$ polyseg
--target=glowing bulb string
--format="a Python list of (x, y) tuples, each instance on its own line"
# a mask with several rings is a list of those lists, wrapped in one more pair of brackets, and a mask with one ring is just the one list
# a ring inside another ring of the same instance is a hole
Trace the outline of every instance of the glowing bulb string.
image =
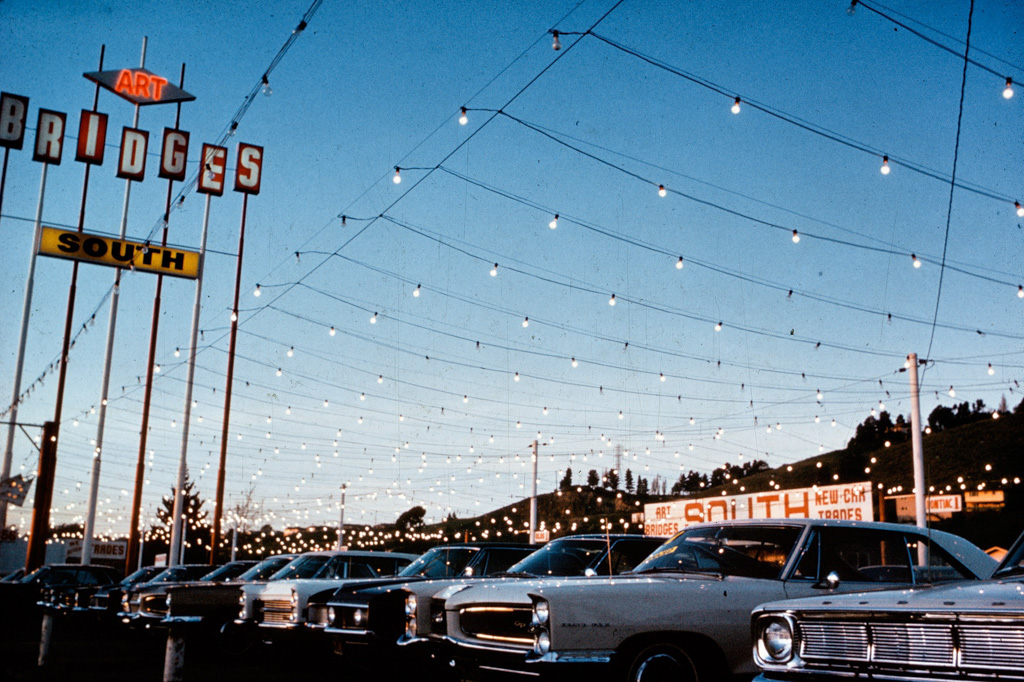
[[(700, 259), (688, 259), (691, 264), (742, 281), (785, 293), (789, 296), (796, 295), (822, 303), (877, 316), (889, 321), (898, 320), (931, 327), (934, 322), (929, 319), (894, 313), (808, 291), (798, 289), (757, 277), (740, 273)], [(607, 237), (656, 254), (670, 256), (674, 255), (670, 250), (632, 238), (569, 216), (560, 215), (561, 219)], [(496, 256), (492, 253), (486, 257), (471, 252), (467, 249), (456, 246), (432, 231), (418, 227), (384, 214), (383, 219), (393, 224), (476, 260), (489, 263)], [(525, 205), (535, 207), (533, 203), (511, 194), (445, 168), (440, 169), (468, 183)], [(937, 323), (942, 328), (978, 334), (977, 328), (949, 323)], [(996, 336), (1017, 339), (1024, 338), (1019, 334), (997, 331), (984, 332)], [(555, 281), (531, 273), (506, 266), (508, 270), (545, 281)], [(1007, 282), (969, 273), (981, 279), (1003, 284)], [(591, 285), (594, 293), (600, 293), (597, 285)], [(509, 262), (511, 257), (497, 256)], [(902, 255), (892, 251), (890, 255)]]
[[(794, 126), (847, 147), (878, 158), (884, 155), (884, 151), (856, 141), (818, 125), (785, 113), (773, 107), (743, 98), (742, 103)], [(631, 55), (651, 65), (671, 73), (715, 92), (732, 100), (735, 96), (726, 89), (702, 78), (688, 73), (596, 33), (591, 33), (592, 36), (614, 48)], [(947, 183), (951, 179), (938, 171), (912, 161), (888, 154), (890, 163), (901, 166), (924, 176)], [(975, 184), (962, 182), (956, 187), (1003, 203), (1012, 203), (1015, 198), (1000, 194)]]
[[(509, 114), (501, 111), (501, 115), (543, 136), (562, 146), (603, 165), (651, 186), (659, 187), (657, 182), (592, 153), (586, 151), (563, 140), (541, 128)], [(666, 192), (685, 198), (693, 202), (748, 221), (784, 232), (788, 235), (792, 234), (792, 227), (757, 218), (751, 215), (673, 188), (666, 188)], [(825, 242), (889, 256), (896, 255), (906, 257), (914, 254), (903, 251), (857, 243), (848, 240), (805, 232), (800, 235)], [(1015, 286), (1012, 282), (1002, 281), (961, 268), (946, 267), (972, 277), (1008, 286)]]
[[(956, 132), (946, 219), (944, 234), (943, 249), (933, 315), (933, 320), (937, 320), (942, 293), (946, 267), (945, 263), (948, 247), (954, 196), (956, 185), (955, 181), (960, 147), (960, 139), (963, 115), (963, 109), (967, 75), (967, 70), (969, 61), (967, 57), (969, 53), (975, 2), (971, 0), (968, 18), (966, 41)], [(934, 341), (937, 326), (933, 324), (925, 357), (930, 357)], [(927, 364), (922, 370), (922, 375), (928, 370)]]
[[(461, 141), (433, 167), (418, 167), (425, 168), (426, 172), (417, 179), (412, 186), (405, 190), (382, 211), (381, 215), (385, 214), (392, 209), (419, 186), (447, 161), (471, 141), (497, 117), (498, 113), (493, 113), (484, 122), (470, 133)], [(508, 107), (545, 74), (574, 47), (580, 41), (576, 41), (571, 44), (546, 65), (537, 73), (510, 98), (504, 104), (502, 108)], [(339, 253), (347, 246), (360, 236), (377, 222), (377, 218), (371, 220), (357, 232), (339, 246), (334, 253)], [(618, 0), (615, 4), (595, 21), (588, 30), (592, 30), (622, 4), (626, 0)], [(326, 264), (331, 258), (325, 257), (322, 261), (307, 272), (302, 279), (307, 278)], [(278, 298), (287, 294), (290, 289), (280, 294)], [(395, 167), (396, 171), (402, 167), (399, 163)]]

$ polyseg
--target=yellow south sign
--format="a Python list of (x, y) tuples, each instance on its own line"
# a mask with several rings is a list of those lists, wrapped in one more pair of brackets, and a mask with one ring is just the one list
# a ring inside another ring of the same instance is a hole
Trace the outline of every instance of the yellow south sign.
[(197, 279), (199, 270), (199, 252), (152, 245), (43, 226), (39, 250), (42, 255), (129, 269), (141, 270), (171, 276), (193, 279)]

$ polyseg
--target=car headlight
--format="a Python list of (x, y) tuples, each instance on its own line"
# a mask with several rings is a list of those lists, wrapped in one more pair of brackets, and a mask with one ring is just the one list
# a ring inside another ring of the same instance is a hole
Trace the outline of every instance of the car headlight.
[(535, 627), (544, 626), (548, 623), (549, 617), (549, 605), (547, 601), (541, 600), (534, 601), (533, 608), (532, 625)]
[(541, 630), (536, 637), (534, 647), (534, 653), (539, 656), (544, 656), (550, 649), (550, 634), (545, 630)]
[(353, 614), (353, 624), (358, 627), (362, 625), (365, 615), (363, 609), (356, 609)]
[(238, 600), (240, 609), (239, 610), (239, 619), (244, 620), (248, 618), (247, 600), (245, 595), (243, 593)]
[(297, 605), (299, 600), (298, 597), (297, 592), (293, 589), (291, 593), (290, 601), (292, 605), (293, 606)]
[(794, 628), (790, 619), (782, 616), (768, 616), (762, 618), (757, 625), (756, 653), (759, 658), (768, 663), (787, 663), (794, 659)]
[(126, 610), (128, 607), (130, 602), (130, 598), (128, 594), (129, 593), (126, 593), (122, 595), (122, 600), (121, 600), (123, 608)]
[(406, 597), (405, 606), (406, 619), (405, 628), (405, 636), (411, 638), (417, 636), (417, 611), (418, 609), (417, 598), (415, 594), (410, 594)]
[(417, 609), (417, 598), (415, 594), (411, 594), (407, 596), (405, 603), (405, 612), (407, 616), (415, 616)]
[(336, 612), (334, 607), (328, 607), (327, 612), (327, 623), (330, 625), (334, 625), (336, 616)]

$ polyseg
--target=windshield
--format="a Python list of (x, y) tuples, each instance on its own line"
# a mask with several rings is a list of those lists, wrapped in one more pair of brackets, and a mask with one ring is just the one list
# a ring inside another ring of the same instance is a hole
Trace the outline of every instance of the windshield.
[(206, 582), (223, 581), (227, 581), (235, 579), (247, 569), (253, 565), (251, 561), (239, 561), (235, 562), (230, 562), (208, 573), (200, 578), (200, 581)]
[(425, 577), (432, 578), (453, 577), (461, 574), (472, 557), (479, 550), (475, 548), (461, 547), (435, 547), (411, 563), (398, 573), (398, 577)]
[(663, 571), (694, 572), (711, 572), (720, 574), (760, 578), (778, 578), (799, 537), (801, 529), (797, 527), (743, 526), (709, 526), (682, 531), (635, 568), (634, 573)]
[(238, 576), (237, 581), (259, 581), (267, 579), (286, 565), (292, 561), (295, 557), (287, 556), (278, 556), (268, 558), (253, 566)]
[(50, 571), (50, 567), (46, 566), (43, 566), (22, 577), (18, 582), (22, 583), (31, 584), (39, 583), (46, 575)]
[(597, 539), (576, 539), (550, 542), (508, 569), (507, 573), (522, 573), (537, 576), (584, 576), (587, 568), (592, 566), (606, 552), (607, 546), (605, 541)]
[(269, 580), (279, 580), (306, 579), (314, 577), (328, 560), (332, 557), (328, 555), (306, 555), (295, 559), (290, 563), (271, 576)]
[(128, 586), (147, 581), (165, 569), (164, 567), (150, 566), (139, 569), (130, 574), (119, 583), (122, 586)]
[(1005, 577), (1016, 575), (1024, 575), (1024, 533), (1022, 535), (1002, 560), (992, 577), (994, 578)]
[(205, 566), (185, 565), (168, 568), (154, 578), (149, 582), (156, 583), (183, 582), (197, 579), (207, 572), (209, 567)]

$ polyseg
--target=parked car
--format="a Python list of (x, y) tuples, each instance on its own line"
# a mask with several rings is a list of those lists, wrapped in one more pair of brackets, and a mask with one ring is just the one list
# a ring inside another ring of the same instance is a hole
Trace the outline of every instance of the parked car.
[(219, 633), (224, 625), (232, 621), (238, 614), (241, 584), (264, 584), (270, 580), (276, 579), (276, 575), (299, 556), (295, 554), (282, 554), (266, 558), (229, 582), (196, 582), (168, 587), (166, 600), (167, 612), (161, 624), (169, 627), (184, 628), (186, 632), (197, 632), (211, 634)]
[(199, 583), (220, 584), (234, 582), (242, 573), (257, 564), (255, 560), (240, 560), (229, 562), (219, 567), (206, 567), (210, 570), (199, 578), (186, 581), (175, 581), (153, 582), (138, 588), (130, 601), (129, 607), (132, 614), (132, 626), (148, 628), (159, 624), (167, 614), (168, 590), (172, 587)]
[(243, 585), (239, 603), (239, 613), (233, 624), (241, 628), (250, 628), (254, 625), (277, 630), (290, 630), (303, 625), (308, 598), (323, 591), (332, 591), (346, 581), (360, 581), (377, 577), (393, 575), (416, 559), (416, 555), (402, 553), (343, 550), (308, 552), (275, 574), (275, 579), (263, 585), (257, 584)]
[[(488, 565), (488, 572), (448, 579), (406, 579), (400, 583), (363, 588), (356, 586), (337, 590), (327, 601), (326, 611), (310, 616), (310, 626), (326, 626), (325, 633), (330, 636), (334, 652), (359, 661), (372, 661), (375, 666), (401, 658), (404, 665), (422, 665), (412, 645), (426, 642), (432, 631), (443, 637), (443, 601), (434, 597), (440, 592), (449, 593), (482, 579), (509, 580), (548, 577), (613, 575), (630, 570), (665, 542), (662, 538), (639, 535), (595, 535), (558, 537), (536, 550), (534, 546), (518, 546), (530, 553), (512, 566)], [(398, 644), (409, 647), (396, 657)], [(408, 619), (411, 610), (418, 616), (414, 622)]]
[(100, 587), (90, 596), (89, 605), (90, 612), (99, 617), (105, 617), (109, 615), (116, 615), (121, 605), (124, 591), (136, 585), (149, 581), (165, 570), (166, 566), (149, 566), (141, 568), (130, 574), (118, 583)]
[(120, 610), (117, 615), (122, 623), (129, 624), (136, 618), (140, 605), (140, 593), (154, 585), (176, 584), (196, 580), (207, 574), (215, 568), (207, 564), (182, 564), (166, 568), (147, 582), (138, 583), (123, 591)]
[(765, 682), (853, 679), (890, 680), (946, 680), (969, 681), (1024, 680), (1024, 533), (1002, 560), (990, 580), (941, 586), (775, 602), (761, 606), (753, 612), (754, 659), (764, 672), (758, 679)]
[(0, 626), (0, 633), (20, 633), (31, 632), (33, 636), (38, 635), (42, 611), (37, 607), (43, 603), (44, 590), (60, 586), (95, 585), (106, 585), (119, 581), (122, 576), (117, 570), (106, 566), (96, 565), (64, 564), (45, 565), (26, 575), (15, 582), (0, 583), (0, 602), (3, 606), (4, 617)]
[(895, 524), (815, 519), (769, 519), (697, 524), (682, 530), (628, 574), (599, 579), (576, 578), (515, 581), (486, 581), (446, 597), (447, 639), (457, 647), (449, 660), (472, 677), (482, 669), (498, 669), (531, 675), (585, 673), (604, 679), (676, 679), (699, 682), (757, 673), (749, 648), (749, 613), (759, 604), (779, 598), (914, 585), (928, 579), (930, 570), (914, 571), (917, 546), (928, 547), (931, 565), (945, 573), (950, 569), (964, 579), (988, 578), (994, 568), (993, 560), (972, 544), (954, 535)]

